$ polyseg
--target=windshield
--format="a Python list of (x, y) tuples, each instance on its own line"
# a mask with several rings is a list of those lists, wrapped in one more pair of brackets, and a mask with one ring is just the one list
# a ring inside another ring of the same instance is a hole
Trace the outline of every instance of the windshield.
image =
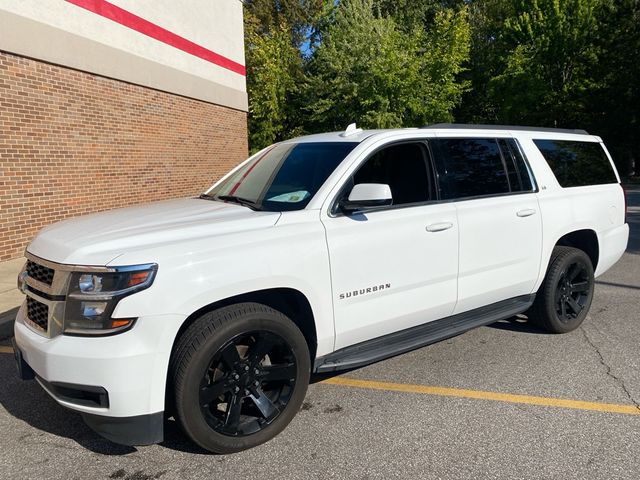
[(300, 210), (304, 208), (337, 166), (357, 144), (352, 142), (320, 142), (316, 143), (292, 143), (275, 145), (246, 164), (232, 175), (209, 191), (204, 197), (215, 200), (232, 201), (257, 210), (276, 211)]

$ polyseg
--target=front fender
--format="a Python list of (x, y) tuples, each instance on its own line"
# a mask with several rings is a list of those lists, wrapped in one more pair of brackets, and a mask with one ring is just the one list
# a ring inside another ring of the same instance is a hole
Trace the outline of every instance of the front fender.
[(172, 247), (171, 251), (145, 252), (145, 257), (125, 255), (117, 259), (121, 264), (139, 263), (143, 258), (159, 264), (154, 284), (148, 289), (125, 298), (117, 306), (113, 316), (123, 318), (137, 317), (145, 315), (175, 314), (186, 317), (211, 304), (235, 296), (272, 288), (289, 288), (301, 292), (307, 299), (312, 309), (315, 321), (319, 355), (333, 351), (334, 335), (333, 311), (328, 254), (322, 227), (318, 222), (302, 225), (287, 225), (259, 232), (250, 237), (242, 235), (211, 239), (207, 245), (200, 244)]

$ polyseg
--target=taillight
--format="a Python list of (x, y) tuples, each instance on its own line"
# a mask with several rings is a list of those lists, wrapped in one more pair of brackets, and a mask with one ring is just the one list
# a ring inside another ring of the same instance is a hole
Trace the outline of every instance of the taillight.
[(627, 195), (623, 185), (620, 183), (623, 193), (624, 207), (624, 223), (627, 223)]

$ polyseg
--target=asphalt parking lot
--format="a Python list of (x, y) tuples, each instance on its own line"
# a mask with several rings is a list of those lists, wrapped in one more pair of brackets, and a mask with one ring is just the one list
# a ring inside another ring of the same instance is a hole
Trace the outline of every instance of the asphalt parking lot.
[(377, 478), (509, 479), (524, 478), (588, 479), (640, 479), (640, 188), (629, 191), (631, 239), (627, 253), (613, 269), (599, 279), (591, 312), (581, 328), (567, 335), (547, 335), (514, 318), (328, 380), (319, 378), (309, 389), (303, 408), (288, 428), (272, 442), (249, 451), (229, 456), (210, 455), (192, 446), (174, 425), (169, 424), (164, 444), (137, 448), (118, 446), (96, 436), (77, 415), (57, 405), (36, 383), (17, 380), (7, 338), (0, 342), (0, 479), (111, 479), (262, 478), (294, 479), (317, 478), (370, 479)]

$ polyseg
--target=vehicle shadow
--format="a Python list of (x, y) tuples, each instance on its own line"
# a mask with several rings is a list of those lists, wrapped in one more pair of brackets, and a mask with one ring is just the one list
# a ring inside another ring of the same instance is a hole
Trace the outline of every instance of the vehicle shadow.
[(521, 314), (513, 317), (495, 322), (486, 326), (487, 327), (500, 330), (517, 332), (521, 333), (538, 334), (547, 334), (548, 332), (532, 323), (526, 316)]
[[(0, 358), (0, 381), (4, 387), (0, 391), (0, 404), (6, 411), (10, 415), (25, 422), (35, 429), (61, 437), (72, 439), (85, 448), (93, 452), (106, 455), (122, 455), (134, 452), (136, 448), (118, 445), (101, 438), (85, 425), (80, 415), (64, 408), (55, 402), (40, 386), (36, 381), (22, 381), (17, 377), (13, 355), (3, 354)], [(22, 437), (26, 449), (31, 440), (34, 444), (42, 443), (42, 438), (36, 434), (29, 434)]]
[[(137, 451), (136, 447), (120, 445), (103, 438), (91, 430), (84, 422), (80, 414), (62, 407), (45, 392), (36, 381), (23, 381), (18, 378), (16, 373), (13, 355), (3, 353), (0, 357), (0, 382), (3, 386), (0, 390), (0, 406), (6, 410), (7, 414), (25, 422), (39, 432), (45, 432), (59, 437), (71, 439), (91, 452), (109, 456), (117, 456), (126, 455)], [(165, 438), (160, 446), (177, 451), (196, 454), (211, 454), (194, 444), (185, 436), (176, 422), (168, 419), (165, 423)], [(36, 449), (43, 439), (37, 432), (21, 436), (22, 445), (27, 449), (31, 443)]]
[[(490, 328), (507, 331), (532, 334), (549, 334), (545, 330), (538, 327), (534, 324), (530, 323), (527, 317), (523, 313), (510, 318), (497, 321), (497, 322), (487, 325), (483, 328)], [(335, 371), (311, 374), (310, 384), (319, 383), (327, 379), (358, 370), (363, 367), (354, 367), (356, 368), (344, 369)], [(468, 330), (460, 333), (454, 336), (467, 334)], [(431, 345), (425, 345), (427, 346), (417, 348), (427, 348)]]

